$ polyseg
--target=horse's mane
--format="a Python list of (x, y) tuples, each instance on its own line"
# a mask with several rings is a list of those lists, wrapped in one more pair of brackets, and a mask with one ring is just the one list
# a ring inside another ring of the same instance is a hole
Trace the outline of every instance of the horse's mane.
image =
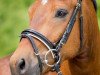
[(92, 0), (93, 2), (94, 7), (96, 12), (97, 12), (97, 4), (96, 0)]

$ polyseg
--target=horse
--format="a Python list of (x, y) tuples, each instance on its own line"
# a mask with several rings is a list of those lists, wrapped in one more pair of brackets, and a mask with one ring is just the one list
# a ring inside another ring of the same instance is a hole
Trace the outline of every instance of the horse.
[[(94, 4), (92, 0), (66, 0), (37, 0), (29, 9), (30, 25), (29, 29), (26, 30), (21, 33), (21, 40), (18, 47), (12, 56), (10, 57), (5, 58), (6, 59), (1, 60), (2, 64), (0, 63), (1, 64), (0, 71), (2, 71), (0, 75), (40, 75), (40, 74), (47, 75), (57, 75), (58, 72), (58, 75), (64, 74), (62, 75), (100, 75), (100, 71), (99, 73), (100, 67), (100, 56), (99, 58), (100, 52), (100, 46), (99, 48), (100, 42), (100, 34), (97, 19), (96, 12), (94, 8), (95, 2)], [(4, 74), (2, 73), (6, 70), (4, 69), (11, 69), (11, 74), (9, 70), (7, 73), (8, 74)], [(7, 60), (10, 64), (10, 68), (9, 67)], [(54, 44), (54, 47), (50, 47), (53, 46)], [(2, 66), (5, 65), (6, 67)], [(65, 33), (67, 32), (68, 34)], [(53, 71), (55, 72), (50, 72)], [(10, 58), (10, 61), (9, 60), (9, 59)]]

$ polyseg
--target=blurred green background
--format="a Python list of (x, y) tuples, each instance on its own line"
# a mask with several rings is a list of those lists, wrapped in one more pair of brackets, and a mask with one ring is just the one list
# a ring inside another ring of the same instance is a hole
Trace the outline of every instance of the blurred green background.
[[(0, 58), (12, 53), (17, 47), (19, 42), (19, 36), (21, 31), (28, 27), (29, 23), (28, 13), (28, 9), (29, 5), (35, 1), (33, 0), (15, 0), (17, 1), (13, 0), (0, 0)], [(97, 0), (98, 6), (98, 17), (99, 27), (100, 25), (100, 0)]]

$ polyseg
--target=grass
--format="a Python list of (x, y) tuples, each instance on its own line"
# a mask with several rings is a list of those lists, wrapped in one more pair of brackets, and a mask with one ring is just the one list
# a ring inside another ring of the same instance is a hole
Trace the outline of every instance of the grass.
[[(28, 14), (27, 10), (28, 12), (28, 8), (31, 3), (33, 3), (34, 0), (15, 0), (17, 1), (13, 0), (0, 0), (0, 57), (2, 57), (11, 53), (17, 48), (19, 41), (20, 38), (19, 37), (21, 31), (28, 27), (29, 23)], [(99, 10), (98, 11), (98, 17), (99, 27), (100, 25), (100, 13), (99, 15), (100, 11), (100, 0), (97, 0)]]
[(98, 10), (97, 14), (98, 18), (99, 30), (100, 28), (100, 0), (97, 0), (98, 6)]
[(27, 13), (29, 5), (34, 2), (32, 1), (34, 0), (15, 0), (17, 1), (13, 0), (0, 0), (0, 57), (4, 56), (8, 54), (9, 54), (15, 50), (18, 44), (19, 38), (18, 38), (20, 34), (20, 33), (23, 29), (27, 28), (29, 24), (28, 24), (29, 22), (28, 17), (28, 13)]

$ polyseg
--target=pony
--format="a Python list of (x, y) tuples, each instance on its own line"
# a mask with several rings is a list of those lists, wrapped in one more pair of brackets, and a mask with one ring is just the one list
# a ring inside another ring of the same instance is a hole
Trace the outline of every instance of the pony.
[[(60, 69), (63, 75), (100, 75), (100, 56), (99, 58), (100, 52), (100, 34), (97, 19), (96, 12), (94, 8), (96, 8), (96, 6), (95, 1), (89, 0), (82, 0), (81, 5), (81, 9), (78, 9), (82, 12), (78, 12), (76, 16), (76, 19), (67, 41), (62, 47), (60, 50), (60, 55), (61, 59), (60, 63)], [(58, 43), (63, 35), (63, 34), (65, 30), (67, 26), (68, 28), (68, 23), (71, 18), (76, 5), (78, 1), (76, 0), (37, 0), (29, 9), (30, 26), (28, 27), (31, 29), (33, 29), (43, 35), (49, 40), (53, 43)], [(9, 64), (7, 63), (6, 63), (8, 61), (9, 57), (4, 60), (1, 60), (2, 64), (0, 63), (1, 69), (0, 71), (2, 71), (0, 75), (4, 75), (3, 74), (4, 69), (8, 69), (10, 70), (11, 68), (11, 74), (8, 70), (9, 74), (6, 75), (8, 75), (12, 74), (13, 75), (41, 75), (39, 74), (48, 75), (57, 75), (57, 73), (55, 72), (51, 72), (52, 68), (50, 66), (49, 67), (45, 61), (45, 56), (47, 56), (48, 62), (50, 64), (54, 64), (55, 61), (52, 56), (52, 52), (48, 53), (48, 49), (47, 48), (43, 43), (36, 39), (32, 38), (32, 40), (34, 40), (35, 45), (38, 47), (40, 59), (42, 62), (43, 68), (42, 66), (42, 71), (41, 73), (39, 62), (36, 56), (34, 48), (33, 49), (32, 45), (28, 39), (24, 37), (25, 38), (22, 37), (17, 49), (16, 50), (11, 57), (9, 62), (10, 63), (10, 69), (9, 66), (9, 65), (4, 65), (7, 67), (3, 67), (3, 66), (3, 62), (6, 61), (5, 63), (4, 64)], [(82, 21), (83, 27), (80, 27), (80, 16), (84, 17), (83, 18)], [(59, 68), (59, 67), (57, 68), (58, 70)]]

